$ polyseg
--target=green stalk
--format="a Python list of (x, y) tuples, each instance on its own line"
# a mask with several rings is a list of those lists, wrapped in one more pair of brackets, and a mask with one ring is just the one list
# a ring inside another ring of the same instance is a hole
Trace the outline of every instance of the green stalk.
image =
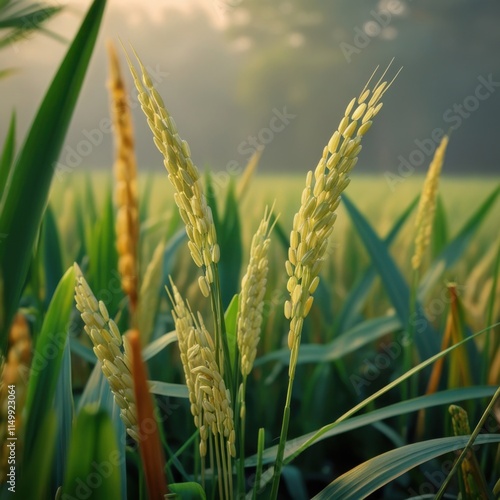
[(217, 474), (217, 479), (219, 490), (219, 498), (224, 499), (223, 490), (222, 478), (221, 474), (222, 470), (220, 452), (219, 442), (218, 441), (212, 434), (211, 438), (214, 442), (216, 461), (217, 466), (215, 470), (212, 467), (213, 473)]
[(244, 497), (245, 492), (244, 483), (244, 479), (245, 475), (244, 471), (245, 453), (245, 437), (246, 415), (246, 406), (245, 402), (246, 386), (247, 377), (244, 377), (239, 392), (237, 409), (237, 414), (235, 411), (235, 421), (240, 423), (237, 430), (239, 435), (240, 449), (240, 457), (238, 465), (238, 496)]
[(264, 441), (265, 436), (264, 433), (264, 428), (259, 428), (258, 435), (257, 463), (255, 477), (255, 481), (254, 485), (253, 490), (252, 500), (256, 500), (257, 496), (257, 493), (260, 488), (260, 483), (262, 474), (263, 462), (262, 458), (263, 456), (265, 442)]
[(270, 498), (272, 500), (276, 500), (277, 498), (279, 486), (285, 448), (289, 424), (291, 409), (291, 402), (296, 366), (297, 365), (298, 353), (300, 343), (301, 331), (300, 332), (291, 351), (289, 373), (289, 380), (286, 398), (282, 420), (282, 424), (278, 449), (274, 469), (272, 488)]
[[(216, 360), (220, 368), (224, 370), (224, 380), (230, 391), (232, 403), (236, 400), (236, 387), (233, 380), (229, 349), (226, 332), (223, 308), (219, 274), (217, 265), (213, 264), (214, 279), (214, 283), (211, 289), (211, 304), (214, 317), (214, 321), (216, 332)], [(221, 356), (223, 359), (223, 363), (221, 363)]]

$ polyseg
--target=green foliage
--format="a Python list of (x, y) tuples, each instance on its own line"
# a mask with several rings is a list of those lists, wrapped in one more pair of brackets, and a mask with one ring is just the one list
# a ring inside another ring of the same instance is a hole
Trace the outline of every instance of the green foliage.
[[(493, 400), (484, 412), (485, 400), (494, 396), (496, 388), (487, 384), (498, 376), (498, 338), (489, 331), (497, 326), (499, 256), (489, 259), (487, 277), (471, 278), (471, 270), (479, 266), (492, 239), (486, 228), (500, 191), (497, 186), (471, 214), (459, 218), (442, 193), (438, 201), (427, 272), (412, 284), (408, 264), (413, 238), (410, 220), (418, 197), (399, 197), (394, 219), (370, 223), (383, 212), (371, 211), (364, 196), (344, 197), (343, 227), (339, 227), (334, 253), (329, 254), (310, 314), (306, 318), (289, 412), (291, 437), (285, 445), (280, 489), (296, 498), (363, 498), (380, 490), (380, 498), (401, 498), (421, 480), (418, 466), (439, 467), (438, 457), (473, 443), (476, 436), (451, 437), (446, 406), (464, 401), (471, 418), (485, 428)], [(119, 409), (73, 305), (74, 275), (72, 268), (63, 275), (66, 259), (81, 262), (90, 284), (123, 331), (132, 327), (117, 272), (114, 196), (107, 178), (99, 189), (89, 173), (83, 180), (75, 172), (55, 189), (73, 191), (74, 204), (64, 209), (75, 216), (68, 222), (61, 217), (61, 204), (47, 200), (53, 172), (95, 43), (105, 2), (95, 0), (45, 97), (21, 150), (15, 155), (16, 119), (13, 113), (0, 158), (0, 326), (4, 353), (12, 315), (20, 307), (33, 324), (34, 353), (20, 438), (25, 440), (19, 463), (21, 498), (54, 498), (59, 487), (63, 497), (140, 498), (144, 493), (141, 460), (136, 443), (127, 437)], [(194, 429), (190, 396), (179, 356), (170, 303), (163, 289), (171, 275), (193, 312), (205, 318), (206, 328), (224, 342), (225, 378), (235, 419), (238, 477), (223, 480), (239, 495), (267, 498), (278, 451), (276, 439), (281, 427), (280, 413), (289, 377), (290, 351), (285, 343), (289, 325), (282, 316), (286, 287), (284, 263), (292, 214), (288, 202), (299, 198), (290, 178), (280, 179), (279, 194), (286, 193), (280, 220), (273, 230), (260, 345), (253, 372), (240, 384), (237, 338), (238, 300), (247, 244), (262, 206), (276, 195), (276, 185), (268, 180), (270, 194), (256, 189), (242, 202), (236, 198), (233, 180), (224, 192), (207, 173), (206, 198), (212, 212), (221, 251), (211, 303), (202, 299), (195, 283), (197, 270), (187, 261), (186, 236), (178, 212), (159, 214), (152, 210), (155, 177), (149, 175), (140, 194), (140, 279), (148, 268), (155, 278), (140, 294), (144, 309), (142, 357), (150, 369), (149, 391), (155, 395), (161, 442), (168, 460), (165, 470), (172, 498), (214, 499), (218, 494), (216, 472), (227, 468), (215, 463), (223, 446), (207, 453), (213, 459), (202, 472), (198, 443), (200, 432)], [(439, 301), (440, 313), (428, 308), (443, 278), (457, 275), (468, 286), (487, 291), (475, 302), (461, 296), (452, 307)], [(498, 433), (477, 437), (479, 463), (491, 489), (499, 461), (492, 444), (500, 442)], [(16, 29), (37, 10), (33, 9), (0, 25)], [(460, 387), (459, 367), (466, 365), (473, 375), (470, 386)], [(403, 346), (405, 332), (415, 322), (415, 345)], [(453, 318), (458, 339), (447, 338), (447, 317)], [(435, 390), (430, 389), (428, 374), (436, 374)], [(473, 308), (480, 327), (467, 314)], [(0, 8), (13, 5), (7, 0), (0, 0)], [(418, 299), (412, 316), (412, 296)], [(58, 10), (46, 11), (48, 19)], [(383, 227), (390, 229), (380, 238)]]
[(62, 6), (53, 6), (48, 4), (36, 3), (30, 5), (25, 1), (3, 0), (0, 3), (0, 49), (17, 42), (29, 36), (29, 34), (35, 31), (42, 31), (57, 39), (62, 40), (58, 35), (44, 28), (44, 24), (50, 19), (62, 10)]
[(43, 323), (42, 329), (36, 341), (30, 374), (26, 407), (28, 418), (26, 426), (25, 447), (26, 452), (29, 456), (35, 444), (39, 422), (43, 422), (51, 411), (58, 378), (68, 333), (68, 323), (73, 304), (74, 285), (75, 277), (72, 267), (65, 274), (57, 287)]
[(67, 498), (79, 498), (83, 495), (99, 500), (117, 499), (121, 497), (120, 486), (120, 472), (119, 465), (120, 456), (117, 450), (117, 446), (112, 422), (106, 413), (91, 406), (87, 406), (80, 411), (73, 430), (66, 476), (63, 487), (63, 494)]
[(3, 322), (0, 326), (0, 346), (5, 350), (8, 328), (12, 317), (18, 305), (29, 264), (32, 249), (47, 201), (55, 164), (63, 144), (64, 138), (82, 85), (98, 32), (106, 0), (95, 0), (89, 10), (39, 109), (26, 139), (11, 168), (0, 199), (0, 234), (8, 235), (0, 246), (0, 272), (4, 288), (10, 291), (3, 295), (3, 302), (0, 306), (4, 309)]
[[(349, 500), (355, 500), (366, 497), (384, 485), (420, 464), (427, 462), (446, 453), (461, 449), (467, 442), (467, 438), (461, 437), (447, 437), (408, 445), (382, 454), (362, 464), (355, 469), (343, 475), (334, 481), (314, 498), (318, 500), (335, 498)], [(477, 444), (500, 443), (500, 435), (493, 434), (479, 437), (476, 442)]]

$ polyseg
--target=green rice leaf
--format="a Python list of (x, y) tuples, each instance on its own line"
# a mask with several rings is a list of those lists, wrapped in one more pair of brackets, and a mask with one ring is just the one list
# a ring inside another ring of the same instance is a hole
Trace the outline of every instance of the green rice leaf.
[(112, 316), (116, 314), (119, 304), (123, 297), (123, 293), (121, 289), (121, 279), (117, 270), (118, 258), (116, 247), (116, 239), (114, 209), (111, 187), (107, 184), (104, 205), (101, 215), (96, 224), (92, 239), (89, 245), (89, 279), (92, 289), (96, 291), (96, 297), (106, 303), (106, 305)]
[[(401, 327), (401, 321), (395, 316), (386, 316), (364, 321), (327, 344), (303, 344), (301, 346), (298, 358), (298, 364), (305, 363), (316, 363), (332, 361), (336, 360), (389, 333), (399, 330)], [(271, 361), (278, 361), (284, 365), (289, 365), (290, 352), (288, 348), (284, 348), (267, 354), (256, 359), (255, 367)]]
[[(288, 442), (285, 448), (285, 464), (289, 463), (296, 457), (321, 438), (335, 427), (346, 421), (361, 410), (369, 405), (381, 396), (433, 363), (437, 360), (445, 356), (452, 351), (461, 346), (487, 332), (499, 324), (497, 323), (478, 332), (429, 358), (409, 370), (347, 411), (335, 421), (325, 426), (318, 430), (304, 442), (300, 442), (300, 440), (292, 440)], [(277, 446), (275, 448), (273, 457), (276, 457)], [(264, 453), (267, 457), (268, 450)]]
[(73, 401), (72, 385), (71, 366), (71, 353), (69, 341), (65, 343), (61, 367), (57, 383), (54, 406), (58, 421), (56, 441), (55, 460), (53, 471), (54, 480), (52, 484), (62, 485), (68, 461), (68, 448), (70, 443), (73, 420), (73, 412), (74, 408)]
[(63, 265), (59, 235), (53, 211), (49, 205), (46, 210), (43, 225), (43, 233), (42, 237), (43, 245), (43, 258), (45, 277), (45, 298), (47, 305), (50, 301), (63, 272)]
[[(298, 455), (307, 448), (303, 446), (308, 442), (313, 444), (343, 433), (355, 430), (365, 426), (374, 424), (383, 420), (434, 407), (454, 404), (458, 402), (491, 397), (495, 393), (496, 387), (492, 386), (476, 386), (471, 387), (447, 390), (428, 395), (422, 396), (383, 407), (338, 423), (331, 423), (321, 429), (321, 434), (317, 431), (313, 431), (288, 441), (285, 450), (285, 458)], [(277, 445), (266, 449), (263, 454), (263, 463), (271, 463), (276, 459)], [(246, 460), (245, 465), (250, 467), (256, 465), (258, 456), (252, 456)]]
[(234, 295), (238, 293), (240, 282), (240, 274), (243, 255), (241, 233), (241, 227), (239, 215), (239, 207), (235, 192), (234, 185), (231, 181), (227, 195), (224, 213), (224, 217), (219, 227), (216, 227), (220, 249), (220, 259), (218, 267), (223, 308), (226, 310)]
[(500, 185), (491, 193), (474, 213), (466, 222), (455, 238), (444, 248), (436, 260), (432, 264), (420, 282), (418, 293), (419, 298), (425, 297), (432, 287), (440, 278), (445, 270), (457, 262), (464, 252), (471, 241), (474, 234), (478, 229), (495, 203), (500, 191)]
[(97, 361), (97, 358), (95, 354), (92, 349), (82, 344), (78, 339), (70, 338), (69, 341), (71, 352), (79, 356), (86, 361), (94, 365)]
[[(313, 498), (317, 500), (327, 499), (358, 500), (364, 499), (384, 485), (421, 464), (447, 453), (461, 449), (467, 444), (468, 436), (456, 436), (435, 439), (408, 445), (392, 450), (367, 461), (342, 475)], [(480, 435), (476, 440), (476, 444), (488, 444), (500, 442), (500, 434)]]
[(78, 404), (77, 413), (78, 414), (89, 405), (96, 405), (98, 409), (104, 411), (111, 416), (114, 431), (117, 444), (118, 461), (121, 470), (120, 477), (121, 484), (122, 500), (127, 500), (126, 473), (126, 461), (125, 457), (126, 453), (125, 448), (126, 442), (125, 435), (125, 428), (120, 416), (120, 411), (116, 404), (108, 383), (102, 372), (100, 363), (97, 363), (93, 369)]
[(66, 477), (63, 486), (63, 498), (67, 495), (77, 498), (84, 497), (99, 500), (119, 499), (122, 495), (120, 481), (120, 469), (119, 454), (113, 424), (105, 411), (99, 409), (95, 406), (85, 406), (77, 418), (71, 441)]
[(311, 497), (308, 494), (303, 475), (300, 469), (294, 466), (286, 465), (282, 470), (282, 476), (289, 493), (293, 498), (295, 500), (307, 500)]
[(410, 295), (408, 286), (388, 251), (387, 247), (379, 238), (368, 222), (346, 195), (341, 196), (345, 206), (381, 278), (388, 295), (402, 324), (406, 326), (411, 321), (418, 326), (418, 333), (414, 338), (421, 358), (425, 359), (439, 351), (438, 336), (434, 329), (425, 316), (421, 308), (417, 303), (417, 309), (414, 317), (410, 318)]
[(166, 347), (172, 343), (177, 341), (177, 334), (175, 330), (165, 334), (160, 337), (146, 346), (143, 350), (142, 354), (145, 361), (150, 359), (160, 352)]
[[(16, 114), (12, 113), (11, 119), (9, 127), (0, 158), (0, 192), (4, 191), (7, 180), (12, 164), (14, 158), (15, 150), (16, 124)], [(0, 242), (1, 245), (1, 239)]]
[(32, 250), (47, 201), (56, 161), (59, 155), (82, 84), (98, 33), (106, 0), (94, 0), (51, 85), (38, 111), (24, 144), (11, 169), (5, 187), (0, 196), (0, 234), (8, 235), (0, 246), (0, 271), (5, 289), (10, 291), (4, 295), (4, 320), (0, 327), (0, 347), (4, 349), (7, 341), (7, 333), (11, 319), (18, 305), (23, 284), (27, 273)]
[[(377, 271), (374, 265), (370, 265), (366, 270), (361, 278), (349, 293), (343, 303), (334, 325), (334, 331), (340, 333), (350, 328), (354, 325), (357, 318), (370, 292), (371, 286), (377, 275)], [(383, 241), (388, 248), (394, 241), (416, 206), (419, 200), (419, 196), (416, 196), (413, 200), (399, 217)]]
[(237, 320), (239, 300), (239, 295), (234, 295), (225, 313), (226, 337), (227, 337), (232, 373), (236, 373), (238, 369), (236, 365), (239, 361), (237, 342)]
[(436, 201), (436, 209), (432, 226), (431, 247), (431, 253), (433, 260), (439, 255), (446, 246), (448, 242), (448, 228), (446, 212), (441, 195), (438, 193)]
[(158, 395), (174, 397), (179, 398), (188, 398), (189, 394), (188, 389), (186, 385), (170, 383), (153, 380), (148, 381), (151, 393)]
[(39, 430), (39, 424), (49, 413), (52, 407), (68, 332), (68, 323), (73, 305), (73, 299), (75, 279), (73, 267), (67, 270), (56, 289), (43, 323), (41, 332), (37, 338), (31, 369), (26, 403), (27, 421), (26, 428), (25, 449), (28, 454), (32, 451), (36, 441), (36, 436)]
[(10, 493), (5, 498), (35, 499), (46, 498), (51, 476), (55, 443), (56, 439), (57, 419), (54, 410), (50, 409), (48, 413), (44, 416), (43, 420), (37, 423), (37, 432), (32, 450), (29, 454), (25, 451), (22, 468), (20, 472), (20, 476), (16, 481), (17, 488), (15, 496)]

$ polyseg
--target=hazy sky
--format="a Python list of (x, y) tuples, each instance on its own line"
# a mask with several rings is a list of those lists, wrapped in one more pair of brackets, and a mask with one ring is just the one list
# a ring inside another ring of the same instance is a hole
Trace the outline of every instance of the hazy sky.
[[(81, 142), (85, 142), (90, 134), (97, 143), (102, 121), (108, 117), (108, 97), (105, 85), (107, 76), (105, 40), (111, 38), (118, 42), (118, 36), (126, 43), (130, 42), (153, 71), (160, 90), (167, 95), (169, 85), (189, 87), (189, 82), (183, 81), (183, 59), (192, 58), (195, 51), (193, 45), (202, 45), (206, 40), (212, 49), (221, 49), (225, 43), (223, 34), (220, 29), (225, 17), (218, 9), (200, 0), (108, 0), (101, 31), (61, 158), (63, 163), (67, 154), (77, 150)], [(24, 135), (45, 92), (66, 51), (67, 46), (43, 34), (33, 34), (27, 39), (0, 51), (0, 68), (12, 67), (18, 70), (16, 74), (0, 81), (1, 90), (4, 97), (0, 100), (0, 138), (5, 136), (9, 115), (14, 108), (17, 114), (20, 138)], [(71, 41), (90, 3), (84, 0), (76, 0), (46, 26)], [(82, 165), (103, 167), (112, 161), (112, 147), (110, 134), (105, 131), (102, 142), (95, 146), (90, 154), (82, 159)], [(143, 156), (148, 167), (160, 157), (151, 156), (151, 138), (137, 105), (134, 109), (137, 125), (139, 156)], [(198, 23), (204, 30), (196, 34), (187, 31), (173, 43), (168, 31), (182, 33), (182, 20)], [(220, 80), (220, 86), (231, 83), (224, 80), (224, 71), (219, 71), (211, 77)], [(127, 69), (123, 63), (123, 69), (129, 84), (130, 95), (136, 97)], [(191, 102), (179, 109), (177, 118), (182, 124), (186, 106), (191, 108)], [(203, 96), (201, 80), (196, 86), (199, 96)], [(47, 2), (56, 5), (60, 2)], [(189, 99), (189, 89), (186, 93)]]
[[(384, 66), (395, 56), (395, 68), (405, 67), (387, 97), (384, 109), (365, 141), (358, 169), (381, 175), (401, 169), (401, 158), (407, 159), (419, 149), (424, 151), (424, 159), (415, 170), (424, 174), (432, 155), (425, 150), (435, 128), (449, 129), (458, 115), (453, 106), (472, 102), (475, 90), (482, 80), (500, 81), (499, 43), (500, 8), (498, 2), (484, 14), (473, 0), (465, 0), (448, 9), (429, 1), (395, 0), (344, 0), (307, 3), (297, 0), (281, 0), (267, 4), (261, 0), (246, 5), (245, 0), (108, 0), (99, 38), (59, 163), (73, 169), (112, 166), (112, 139), (105, 121), (109, 118), (105, 40), (110, 37), (133, 45), (149, 69), (166, 104), (175, 119), (182, 137), (188, 140), (196, 164), (226, 171), (228, 165), (244, 165), (252, 150), (252, 136), (267, 142), (260, 171), (304, 171), (314, 168), (326, 142), (337, 125), (347, 103), (361, 88), (377, 64)], [(16, 108), (19, 126), (19, 137), (23, 137), (46, 90), (68, 47), (40, 33), (0, 51), (0, 68), (17, 67), (18, 73), (0, 81), (0, 143), (5, 135), (10, 113)], [(498, 123), (500, 91), (494, 82), (487, 100), (477, 102), (477, 108), (462, 119), (450, 143), (445, 172), (474, 173), (479, 170), (500, 173), (500, 147)], [(163, 165), (141, 111), (133, 101), (139, 168), (161, 171)], [(76, 0), (49, 24), (50, 29), (71, 40), (91, 1)], [(269, 136), (269, 123), (283, 116), (287, 126)], [(380, 30), (376, 15), (392, 8), (392, 19)], [(363, 41), (360, 32), (365, 33), (366, 46), (349, 54), (345, 52)], [(124, 66), (131, 96), (136, 97), (128, 72)], [(306, 11), (295, 19), (291, 15), (305, 4)], [(329, 18), (322, 18), (326, 8), (336, 12)], [(334, 22), (329, 31), (324, 24)], [(266, 4), (272, 12), (266, 16)]]

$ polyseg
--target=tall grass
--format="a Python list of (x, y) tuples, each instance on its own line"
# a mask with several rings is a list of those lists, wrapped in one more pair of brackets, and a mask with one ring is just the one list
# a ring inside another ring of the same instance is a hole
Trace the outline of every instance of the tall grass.
[[(303, 179), (280, 179), (291, 188), (285, 199), (254, 173), (259, 157), (252, 158), (237, 187), (234, 179), (225, 191), (217, 193), (210, 171), (203, 176), (191, 160), (191, 152), (141, 61), (128, 62), (153, 141), (163, 156), (170, 188), (155, 176), (136, 180), (132, 129), (115, 57), (113, 83), (117, 156), (115, 199), (109, 183), (100, 191), (92, 180), (66, 171), (64, 214), (57, 188), (46, 212), (52, 164), (58, 153), (95, 39), (105, 3), (95, 0), (38, 113), (24, 146), (14, 155), (15, 121), (11, 126), (0, 156), (0, 180), (5, 185), (0, 204), (0, 232), (8, 236), (0, 246), (1, 323), (3, 356), (0, 427), (7, 456), (8, 387), (16, 386), (16, 494), (21, 498), (121, 498), (318, 498), (357, 499), (372, 495), (393, 500), (431, 494), (491, 499), (498, 491), (500, 432), (494, 411), (499, 379), (498, 332), (500, 256), (492, 215), (500, 188), (489, 183), (460, 206), (460, 217), (450, 203), (446, 177), (438, 194), (437, 183), (448, 138), (438, 148), (426, 181), (408, 180), (389, 210), (376, 197), (376, 183), (357, 176), (345, 194), (365, 136), (391, 83), (370, 81), (348, 105), (316, 168)], [(51, 110), (57, 95), (69, 104), (61, 117)], [(374, 198), (358, 196), (361, 183), (368, 181)], [(37, 201), (28, 212), (22, 203), (28, 196)], [(4, 482), (0, 494), (7, 498), (12, 483)], [(48, 123), (57, 133), (49, 137), (44, 132)], [(36, 189), (25, 179), (40, 179)]]

